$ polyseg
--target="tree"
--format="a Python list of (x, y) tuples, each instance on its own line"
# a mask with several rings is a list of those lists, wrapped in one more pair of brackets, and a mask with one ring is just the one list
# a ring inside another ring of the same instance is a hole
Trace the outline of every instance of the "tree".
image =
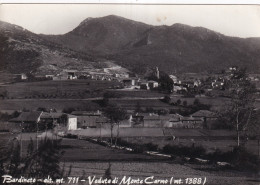
[(181, 104), (181, 100), (179, 98), (176, 103), (178, 104), (176, 105), (180, 105)]
[(197, 106), (201, 104), (199, 100), (199, 99), (196, 98), (193, 103), (193, 105)]
[(170, 96), (166, 95), (165, 97), (164, 95), (163, 102), (164, 102), (169, 104), (171, 101), (171, 100)]
[(173, 82), (171, 78), (170, 79), (169, 75), (163, 72), (160, 72), (160, 76), (159, 81), (160, 87), (162, 90), (167, 92), (170, 93), (173, 91)]
[[(40, 142), (37, 148), (34, 147), (33, 139), (30, 140), (27, 150), (27, 155), (21, 155), (21, 150), (19, 141), (16, 139), (12, 140), (11, 146), (4, 147), (5, 150), (1, 149), (0, 152), (0, 176), (7, 174), (11, 175), (15, 177), (20, 176), (18, 175), (24, 174), (25, 177), (30, 178), (45, 178), (49, 175), (53, 179), (61, 178), (65, 175), (64, 170), (60, 168), (60, 160), (64, 152), (61, 149), (61, 140), (51, 140), (46, 138)], [(43, 183), (37, 182), (38, 185)]]
[(187, 105), (187, 101), (185, 101), (187, 100), (183, 101), (183, 106), (186, 107)]
[(111, 135), (111, 146), (113, 142), (113, 129), (116, 124), (117, 126), (117, 134), (115, 142), (115, 146), (117, 144), (117, 140), (119, 135), (119, 127), (120, 121), (121, 121), (127, 118), (127, 114), (125, 110), (121, 108), (116, 105), (112, 104), (110, 104), (105, 110), (105, 112), (104, 112), (106, 116), (109, 120), (110, 121)]
[(37, 110), (38, 111), (48, 112), (46, 108), (44, 107), (38, 107)]
[(227, 86), (229, 90), (230, 94), (230, 102), (228, 106), (228, 110), (225, 113), (226, 122), (227, 121), (235, 128), (237, 137), (237, 145), (239, 148), (240, 144), (240, 140), (241, 134), (246, 134), (246, 133), (251, 126), (252, 125), (254, 109), (255, 95), (256, 90), (255, 86), (251, 83), (246, 73), (246, 69), (237, 69), (232, 72), (230, 79), (227, 83)]

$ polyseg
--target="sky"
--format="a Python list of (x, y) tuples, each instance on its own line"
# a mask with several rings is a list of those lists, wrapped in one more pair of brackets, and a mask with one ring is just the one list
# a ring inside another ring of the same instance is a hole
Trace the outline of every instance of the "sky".
[(113, 14), (137, 21), (152, 25), (171, 25), (177, 23), (186, 24), (192, 26), (201, 26), (221, 33), (230, 36), (240, 37), (244, 38), (249, 37), (260, 37), (260, 5), (144, 5), (102, 4), (2, 4), (0, 7), (0, 20), (21, 26), (28, 30), (38, 34), (63, 34), (70, 31), (80, 24), (80, 22), (89, 17), (101, 17)]

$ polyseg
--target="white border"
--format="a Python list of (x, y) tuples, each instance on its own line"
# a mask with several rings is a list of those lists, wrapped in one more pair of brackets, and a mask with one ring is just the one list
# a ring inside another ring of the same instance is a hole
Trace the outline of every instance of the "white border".
[(84, 3), (89, 4), (87, 3), (96, 4), (221, 4), (226, 5), (230, 4), (245, 5), (260, 5), (260, 0), (0, 0), (1, 5), (2, 4), (25, 4), (30, 3), (37, 4), (41, 4), (45, 3), (50, 4), (67, 3), (72, 4), (79, 4)]

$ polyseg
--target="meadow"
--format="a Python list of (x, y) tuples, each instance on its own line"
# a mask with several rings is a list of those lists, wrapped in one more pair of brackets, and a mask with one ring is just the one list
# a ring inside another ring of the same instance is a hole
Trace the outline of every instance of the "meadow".
[(73, 99), (82, 98), (86, 98), (102, 96), (105, 90), (110, 88), (114, 88), (120, 85), (117, 81), (111, 81), (77, 80), (62, 80), (58, 81), (48, 80), (50, 81), (28, 82), (24, 82), (16, 83), (0, 86), (0, 92), (7, 91), (7, 99), (46, 99), (65, 98), (63, 99), (70, 98), (75, 98)]
[[(207, 164), (185, 163), (187, 162), (180, 163), (171, 159), (152, 156), (145, 154), (137, 154), (122, 150), (115, 149), (99, 145), (88, 141), (75, 139), (64, 139), (62, 141), (62, 150), (65, 151), (64, 155), (61, 160), (60, 166), (66, 170), (64, 171), (71, 171), (70, 176), (75, 177), (73, 176), (79, 177), (82, 179), (86, 179), (90, 176), (103, 177), (106, 171), (109, 169), (112, 178), (116, 177), (120, 179), (124, 176), (143, 179), (150, 176), (154, 176), (155, 179), (169, 179), (173, 177), (176, 179), (183, 178), (181, 179), (190, 178), (206, 178), (206, 184), (215, 185), (220, 184), (231, 185), (235, 184), (240, 185), (248, 184), (249, 185), (259, 185), (259, 175), (243, 172), (236, 171), (229, 169), (214, 166), (214, 165)], [(36, 133), (23, 133), (22, 138), (18, 135), (17, 139), (22, 141), (22, 154), (26, 156), (27, 146), (31, 137), (34, 141), (35, 144), (36, 137)], [(7, 133), (0, 133), (0, 142), (8, 141), (10, 142), (14, 136)], [(55, 137), (50, 133), (39, 133), (39, 140), (46, 136), (55, 139)], [(141, 140), (144, 142), (149, 142), (152, 140)], [(86, 184), (86, 182), (82, 182), (78, 184), (81, 185)], [(154, 138), (151, 138), (154, 142)], [(226, 144), (226, 141), (222, 142)]]

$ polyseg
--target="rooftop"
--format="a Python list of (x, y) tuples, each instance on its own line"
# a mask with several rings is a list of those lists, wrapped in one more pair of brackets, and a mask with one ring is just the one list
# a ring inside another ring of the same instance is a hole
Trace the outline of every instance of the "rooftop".
[(12, 122), (38, 122), (40, 117), (42, 113), (41, 111), (33, 111), (31, 112), (23, 112), (16, 118), (14, 118), (8, 121)]
[(216, 113), (206, 110), (200, 110), (191, 115), (193, 117), (212, 117), (217, 118), (218, 117)]

